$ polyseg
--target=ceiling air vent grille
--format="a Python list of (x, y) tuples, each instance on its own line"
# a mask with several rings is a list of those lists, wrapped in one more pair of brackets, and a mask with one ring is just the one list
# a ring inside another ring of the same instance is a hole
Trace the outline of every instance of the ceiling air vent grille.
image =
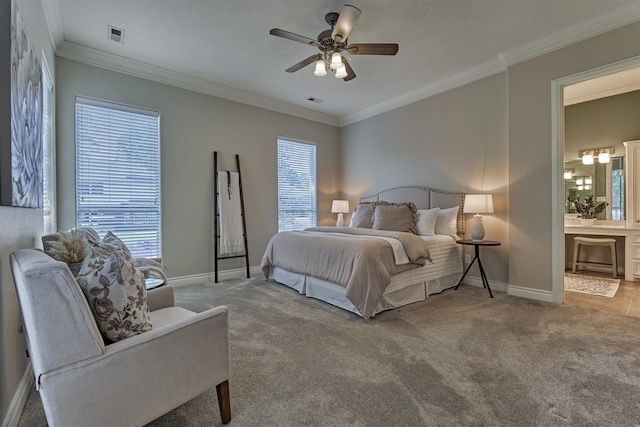
[(124, 43), (124, 30), (112, 26), (108, 26), (108, 39), (122, 44)]

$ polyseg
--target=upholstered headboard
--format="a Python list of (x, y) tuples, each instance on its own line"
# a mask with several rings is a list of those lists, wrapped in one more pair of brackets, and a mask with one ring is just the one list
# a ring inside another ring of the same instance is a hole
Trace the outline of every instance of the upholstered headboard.
[(444, 191), (422, 186), (404, 186), (391, 188), (372, 195), (360, 198), (360, 201), (365, 202), (384, 201), (397, 203), (406, 202), (412, 202), (416, 205), (417, 209), (429, 209), (439, 207), (444, 209), (459, 206), (458, 218), (457, 225), (458, 235), (464, 236), (464, 216), (463, 212), (464, 200), (464, 193), (452, 192)]

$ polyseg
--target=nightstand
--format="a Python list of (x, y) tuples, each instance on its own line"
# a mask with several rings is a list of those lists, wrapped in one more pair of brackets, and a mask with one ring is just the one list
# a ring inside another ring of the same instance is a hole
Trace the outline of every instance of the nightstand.
[(483, 287), (487, 289), (489, 293), (491, 298), (493, 298), (492, 292), (479, 256), (479, 248), (482, 246), (498, 246), (502, 243), (495, 241), (484, 240), (478, 241), (466, 239), (458, 240), (456, 243), (464, 245), (470, 245), (474, 246), (475, 254), (474, 258), (465, 270), (463, 274), (455, 288), (453, 288), (457, 290), (460, 285), (463, 281), (466, 275), (473, 264), (477, 260), (483, 284)]

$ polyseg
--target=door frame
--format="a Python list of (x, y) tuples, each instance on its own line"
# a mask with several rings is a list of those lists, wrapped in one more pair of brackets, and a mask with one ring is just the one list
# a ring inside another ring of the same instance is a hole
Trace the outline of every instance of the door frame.
[[(563, 304), (564, 298), (565, 245), (564, 230), (564, 180), (563, 176), (564, 166), (564, 101), (563, 90), (565, 86), (633, 68), (640, 67), (640, 56), (624, 60), (556, 79), (551, 82), (552, 138), (552, 172), (552, 197), (552, 302)], [(628, 196), (624, 200), (628, 205)]]

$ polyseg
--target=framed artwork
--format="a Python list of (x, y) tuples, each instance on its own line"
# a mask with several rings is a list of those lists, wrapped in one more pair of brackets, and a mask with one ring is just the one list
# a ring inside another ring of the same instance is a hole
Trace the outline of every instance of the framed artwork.
[[(42, 208), (43, 195), (42, 95), (43, 86), (41, 62), (30, 41), (16, 1), (12, 0), (11, 4), (10, 65), (10, 117), (11, 138), (10, 136), (11, 174), (4, 172), (0, 175), (3, 180), (10, 179), (10, 184), (3, 182), (2, 189), (11, 191), (11, 199), (9, 204), (8, 194), (3, 194), (2, 204), (19, 207)], [(0, 143), (6, 144), (8, 140), (2, 140)], [(5, 147), (2, 152), (8, 152)]]

